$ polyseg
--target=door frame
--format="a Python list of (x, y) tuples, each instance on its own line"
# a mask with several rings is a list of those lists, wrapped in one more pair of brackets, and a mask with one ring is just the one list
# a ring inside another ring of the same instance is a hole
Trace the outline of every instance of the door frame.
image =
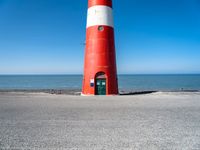
[(106, 87), (105, 85), (106, 91), (105, 90), (107, 96), (107, 91), (108, 87), (107, 89), (108, 85), (107, 76), (104, 72), (97, 72), (95, 76), (95, 93), (94, 91), (95, 95), (99, 95), (97, 93), (97, 84), (96, 86), (97, 82), (97, 79), (104, 79), (106, 82)]

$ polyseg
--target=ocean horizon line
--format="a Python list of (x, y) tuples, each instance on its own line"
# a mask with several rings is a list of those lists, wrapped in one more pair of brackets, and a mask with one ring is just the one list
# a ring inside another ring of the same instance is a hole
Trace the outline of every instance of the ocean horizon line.
[[(118, 76), (123, 75), (200, 75), (200, 73), (119, 73)], [(71, 75), (79, 76), (83, 76), (83, 74), (78, 74), (78, 73), (76, 74), (0, 74), (0, 76), (73, 76)]]
[[(177, 90), (181, 89), (188, 90), (200, 90), (200, 74), (118, 74), (118, 81), (119, 89), (123, 89), (142, 90)], [(13, 75), (0, 75), (0, 89), (64, 89), (73, 88), (78, 89), (82, 87), (83, 75), (79, 74), (24, 74), (16, 75), (12, 74)]]

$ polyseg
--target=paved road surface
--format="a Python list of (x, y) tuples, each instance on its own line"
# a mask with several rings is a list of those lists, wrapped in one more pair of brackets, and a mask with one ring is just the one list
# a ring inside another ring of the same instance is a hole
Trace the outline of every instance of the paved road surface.
[(117, 149), (132, 150), (136, 149), (142, 150), (161, 149), (200, 150), (200, 93), (155, 93), (146, 95), (130, 96), (100, 97), (86, 97), (62, 95), (55, 95), (35, 93), (0, 93), (0, 149), (74, 149), (86, 150), (101, 149), (110, 150)]

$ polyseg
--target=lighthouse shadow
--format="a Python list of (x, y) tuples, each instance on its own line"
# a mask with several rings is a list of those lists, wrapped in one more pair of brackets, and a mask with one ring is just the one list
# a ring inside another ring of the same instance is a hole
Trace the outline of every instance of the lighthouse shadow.
[(119, 95), (121, 96), (132, 95), (139, 95), (150, 94), (158, 92), (159, 91), (134, 91), (132, 92), (120, 91)]

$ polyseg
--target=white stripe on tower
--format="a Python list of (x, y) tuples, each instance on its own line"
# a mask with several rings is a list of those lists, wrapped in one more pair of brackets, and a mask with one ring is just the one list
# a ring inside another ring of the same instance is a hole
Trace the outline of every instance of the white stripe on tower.
[(88, 9), (87, 22), (87, 28), (93, 26), (99, 25), (103, 25), (107, 26), (114, 27), (113, 21), (113, 17), (112, 8), (107, 6), (99, 5), (91, 7)]

